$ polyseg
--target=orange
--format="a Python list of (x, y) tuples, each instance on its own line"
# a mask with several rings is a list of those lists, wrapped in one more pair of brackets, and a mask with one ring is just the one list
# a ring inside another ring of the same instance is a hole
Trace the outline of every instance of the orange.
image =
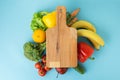
[(46, 37), (45, 31), (38, 29), (36, 30), (35, 30), (32, 36), (32, 37), (34, 41), (34, 42), (41, 43), (45, 41)]

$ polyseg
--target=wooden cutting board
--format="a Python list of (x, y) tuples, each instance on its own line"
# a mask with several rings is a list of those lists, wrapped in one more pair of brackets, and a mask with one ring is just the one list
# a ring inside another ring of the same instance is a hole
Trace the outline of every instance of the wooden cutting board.
[(57, 17), (56, 26), (53, 28), (51, 28), (47, 29), (46, 34), (46, 57), (47, 55), (46, 60), (46, 65), (49, 67), (53, 67), (51, 68), (58, 67), (76, 67), (77, 65), (77, 33), (76, 29), (72, 28), (69, 28), (66, 24), (66, 8), (63, 6), (58, 6), (56, 12), (57, 10), (57, 14), (56, 19)]

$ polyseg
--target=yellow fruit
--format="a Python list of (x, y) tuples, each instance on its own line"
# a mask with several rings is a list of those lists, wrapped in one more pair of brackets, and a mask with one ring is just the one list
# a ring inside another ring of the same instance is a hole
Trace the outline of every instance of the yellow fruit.
[(71, 27), (76, 28), (80, 28), (85, 29), (83, 28), (90, 30), (94, 32), (96, 32), (96, 30), (94, 26), (89, 22), (84, 20), (80, 20), (78, 21), (71, 26)]
[(97, 45), (104, 46), (104, 42), (102, 38), (96, 33), (92, 31), (84, 29), (79, 29), (81, 30), (77, 30), (78, 37), (79, 36), (80, 36), (88, 38), (96, 47), (97, 48), (99, 49), (99, 46)]
[(99, 50), (100, 49), (100, 45), (98, 43), (91, 39), (89, 39), (95, 48), (95, 49)]
[(44, 31), (39, 29), (37, 30), (35, 30), (32, 36), (32, 37), (34, 41), (34, 42), (41, 43), (45, 41), (46, 37), (46, 35)]
[(43, 19), (44, 24), (49, 28), (55, 27), (56, 25), (56, 11), (52, 12), (47, 14), (48, 15), (43, 16), (42, 21)]

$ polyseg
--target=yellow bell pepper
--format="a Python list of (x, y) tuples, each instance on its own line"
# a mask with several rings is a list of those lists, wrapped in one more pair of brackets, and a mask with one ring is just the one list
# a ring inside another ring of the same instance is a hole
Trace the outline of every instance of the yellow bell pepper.
[(55, 27), (56, 25), (56, 11), (53, 11), (53, 12), (46, 14), (48, 15), (43, 16), (42, 21), (43, 19), (44, 24), (49, 28)]

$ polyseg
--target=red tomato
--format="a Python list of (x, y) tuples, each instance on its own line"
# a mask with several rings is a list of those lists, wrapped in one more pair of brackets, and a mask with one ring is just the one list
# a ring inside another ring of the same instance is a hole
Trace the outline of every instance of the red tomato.
[(51, 70), (51, 68), (49, 68), (46, 66), (44, 66), (44, 69), (47, 71)]
[(55, 68), (58, 73), (63, 74), (67, 72), (68, 68)]
[(42, 68), (42, 64), (39, 62), (38, 61), (35, 65), (35, 68), (40, 69)]
[(78, 60), (83, 63), (84, 62), (93, 54), (94, 50), (91, 46), (84, 42), (80, 42), (79, 44), (78, 42)]
[(38, 70), (38, 74), (41, 76), (45, 76), (46, 74), (46, 69), (45, 71), (43, 67), (42, 69), (40, 69)]
[(42, 61), (45, 65), (46, 63), (46, 55), (42, 56)]

